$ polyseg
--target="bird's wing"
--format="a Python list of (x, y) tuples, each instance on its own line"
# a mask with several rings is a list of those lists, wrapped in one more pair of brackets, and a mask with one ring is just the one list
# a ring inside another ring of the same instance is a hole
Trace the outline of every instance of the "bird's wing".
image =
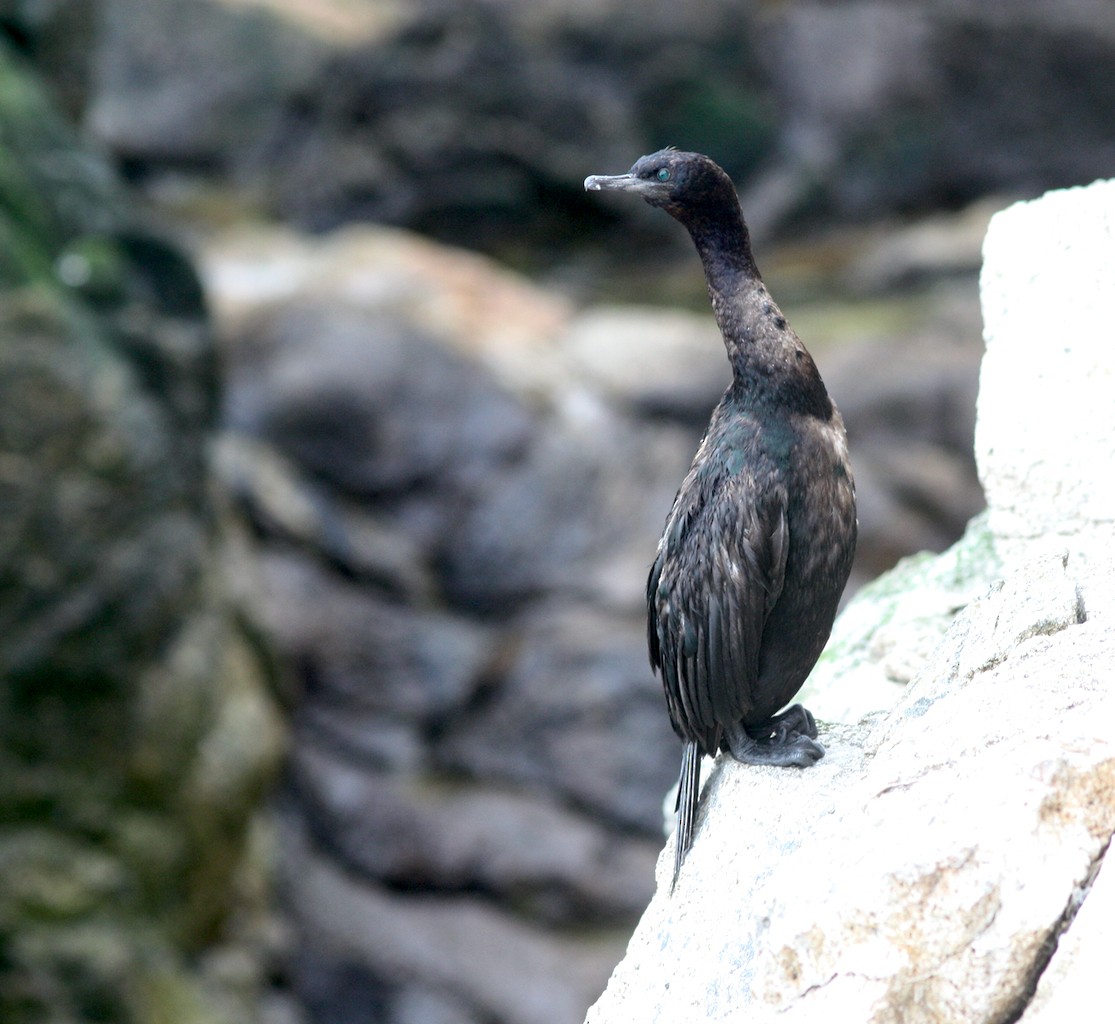
[(695, 739), (708, 754), (715, 752), (723, 726), (736, 723), (752, 708), (764, 623), (782, 590), (789, 545), (785, 491), (748, 473), (727, 473), (688, 481), (679, 493), (647, 582), (648, 636), (651, 663), (661, 676), (673, 725), (685, 739)]

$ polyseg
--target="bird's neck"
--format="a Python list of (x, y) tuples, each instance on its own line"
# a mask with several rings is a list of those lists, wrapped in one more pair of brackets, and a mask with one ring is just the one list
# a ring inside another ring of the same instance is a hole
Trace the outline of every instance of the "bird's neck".
[(766, 288), (752, 256), (748, 230), (737, 205), (734, 210), (722, 210), (718, 217), (692, 222), (688, 227), (702, 262), (714, 314), (723, 337), (736, 379), (757, 373), (767, 375), (774, 366), (785, 363), (785, 320)]
[(693, 210), (684, 221), (701, 259), (711, 289), (714, 277), (725, 282), (741, 275), (759, 280), (759, 274), (752, 256), (749, 232), (734, 194), (731, 202)]
[(734, 193), (688, 212), (684, 220), (701, 258), (715, 318), (721, 331), (734, 377), (733, 391), (737, 399), (751, 405), (767, 405), (785, 412), (794, 411), (826, 419), (833, 415), (833, 407), (813, 361), (789, 325), (764, 284), (752, 256), (748, 231)]

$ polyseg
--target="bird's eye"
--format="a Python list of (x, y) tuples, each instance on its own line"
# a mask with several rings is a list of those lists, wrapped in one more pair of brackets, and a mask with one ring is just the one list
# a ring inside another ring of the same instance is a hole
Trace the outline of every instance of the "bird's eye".
[(661, 167), (656, 173), (657, 181), (665, 182), (671, 179), (671, 171), (665, 167)]

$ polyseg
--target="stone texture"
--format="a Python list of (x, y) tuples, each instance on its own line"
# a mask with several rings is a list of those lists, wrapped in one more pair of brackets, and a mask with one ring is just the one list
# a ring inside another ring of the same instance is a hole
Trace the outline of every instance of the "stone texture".
[(1043, 972), (1032, 1000), (1021, 1018), (1022, 1024), (1052, 1024), (1088, 1016), (1107, 1003), (1109, 964), (1107, 954), (1115, 937), (1115, 893), (1112, 881), (1115, 873), (1101, 868), (1094, 876), (1085, 879), (1074, 896), (1069, 929), (1060, 939), (1047, 969)]
[(98, 4), (98, 32), (91, 72), (91, 100), (86, 118), (91, 129), (128, 158), (155, 156), (165, 161), (203, 162), (226, 167), (233, 163), (233, 146), (251, 147), (267, 129), (268, 118), (259, 116), (276, 96), (295, 91), (318, 71), (326, 49), (318, 37), (267, 11), (265, 5), (164, 0), (157, 4), (120, 0)]
[(483, 364), (499, 383), (520, 397), (543, 400), (567, 379), (555, 343), (573, 313), (566, 301), (475, 253), (447, 248), (408, 232), (355, 224), (322, 236), (304, 236), (286, 227), (239, 226), (205, 241), (200, 268), (218, 320), (238, 345), (246, 322), (296, 296), (308, 302), (318, 300), (372, 313), (388, 321), (400, 321)]
[(271, 551), (262, 555), (258, 578), (261, 592), (255, 603), (261, 625), (281, 640), (282, 650), (303, 679), (307, 699), (301, 708), (312, 716), (300, 722), (329, 733), (333, 722), (343, 735), (362, 738), (360, 745), (366, 756), (394, 761), (375, 738), (403, 729), (417, 736), (460, 714), (473, 698), (489, 656), (490, 635), (483, 627), (435, 609), (406, 608), (375, 593), (374, 588), (354, 585), (304, 558)]
[(841, 612), (824, 652), (798, 696), (821, 720), (854, 724), (866, 715), (890, 708), (929, 658), (961, 609), (983, 593), (1002, 572), (1002, 563), (986, 522), (985, 514), (973, 520), (963, 538), (938, 557), (927, 551), (904, 559), (896, 567), (860, 589)]
[[(829, 754), (814, 772), (755, 771), (722, 761), (707, 786), (702, 826), (673, 900), (661, 888), (590, 1021), (735, 1019), (745, 1012), (752, 1020), (985, 1021), (1006, 1018), (1023, 1005), (1066, 913), (1106, 848), (1115, 807), (1115, 747), (1108, 738), (1115, 719), (1109, 675), (1110, 622), (1079, 622), (1079, 598), (1061, 560), (1053, 558), (1010, 576), (1004, 586), (966, 608), (892, 713), (867, 725), (823, 732)], [(667, 858), (661, 859), (659, 881), (664, 884)]]
[(660, 845), (657, 839), (620, 834), (592, 815), (562, 807), (558, 802), (503, 786), (485, 786), (419, 774), (373, 773), (325, 744), (303, 743), (291, 767), (314, 833), (358, 870), (389, 885), (408, 890), (437, 889), (483, 892), (504, 906), (541, 921), (559, 925), (623, 921), (642, 910), (652, 893), (653, 866)]
[(308, 947), (342, 962), (359, 963), (374, 976), (393, 981), (388, 990), (406, 980), (429, 991), (449, 993), (478, 1020), (502, 1019), (526, 1022), (563, 1022), (579, 1019), (584, 1006), (606, 979), (608, 955), (619, 955), (626, 934), (603, 934), (587, 945), (561, 933), (545, 933), (469, 894), (450, 896), (434, 901), (425, 896), (396, 893), (371, 885), (355, 890), (333, 862), (318, 855), (289, 830), (284, 840), (288, 853), (288, 869), (298, 872), (299, 884), (289, 890)]
[[(607, 615), (597, 607), (543, 605), (535, 610), (515, 640), (515, 655), (499, 693), (449, 725), (438, 747), (438, 757), (456, 769), (484, 779), (509, 779), (538, 791), (551, 791), (577, 806), (589, 807), (614, 826), (655, 830), (661, 796), (675, 776), (673, 735), (661, 712), (659, 687), (648, 676), (643, 622)], [(622, 727), (625, 743), (615, 743), (616, 729)]]
[[(286, 310), (282, 317), (259, 323), (240, 351), (227, 422), (238, 430), (263, 436), (314, 476), (353, 496), (373, 496), (431, 485), (430, 480), (453, 473), (482, 475), (486, 467), (473, 464), (478, 457), (497, 463), (518, 457), (530, 439), (528, 416), (476, 366), (418, 332), (361, 313), (303, 303), (297, 310)], [(414, 359), (423, 363), (423, 374), (409, 372)], [(444, 430), (444, 422), (453, 422), (455, 430)], [(236, 373), (246, 363), (244, 375)]]
[[(1115, 820), (1115, 700), (1109, 659), (1115, 628), (1111, 523), (1089, 496), (1103, 486), (1097, 454), (1080, 462), (1063, 456), (1066, 447), (1088, 451), (1108, 403), (1079, 404), (1089, 376), (1108, 359), (1102, 327), (1112, 316), (1110, 287), (1097, 300), (1093, 267), (1115, 263), (1115, 238), (1108, 227), (1109, 185), (1103, 184), (1012, 209), (991, 224), (982, 288), (989, 329), (978, 428), (990, 509), (960, 545), (934, 562), (922, 558), (876, 585), (879, 620), (870, 624), (870, 599), (861, 606), (867, 628), (847, 629), (844, 639), (868, 653), (889, 622), (904, 618), (907, 640), (922, 632), (922, 651), (900, 670), (913, 678), (892, 710), (822, 731), (829, 753), (815, 769), (798, 773), (719, 762), (705, 789), (702, 820), (676, 895), (665, 895), (670, 853), (659, 859), (660, 889), (588, 1022), (722, 1020), (918, 1022), (1063, 1019), (1082, 992), (1100, 992), (1105, 887), (1101, 870)], [(1055, 280), (1057, 301), (1092, 311), (1066, 340), (1035, 323), (1034, 293), (1048, 300)], [(1011, 382), (1043, 377), (1047, 363), (1056, 368), (1059, 387), (1045, 387), (1027, 403), (1005, 400)], [(1044, 423), (1062, 455), (1055, 463), (1039, 441), (1029, 470), (1017, 435), (1040, 433)], [(902, 584), (929, 578), (929, 613), (920, 628)], [(948, 593), (961, 608), (938, 643), (929, 643), (951, 612)], [(982, 597), (960, 596), (983, 579), (987, 585)], [(961, 590), (946, 584), (966, 561)], [(1051, 495), (1078, 495), (1076, 504), (1051, 500)]]

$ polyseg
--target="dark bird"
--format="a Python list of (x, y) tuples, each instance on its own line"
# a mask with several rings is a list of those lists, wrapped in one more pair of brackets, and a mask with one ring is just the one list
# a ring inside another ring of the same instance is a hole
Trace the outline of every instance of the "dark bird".
[(700, 757), (725, 750), (743, 764), (805, 767), (824, 756), (812, 714), (799, 704), (778, 713), (798, 692), (825, 646), (850, 569), (857, 535), (855, 496), (842, 418), (828, 394), (814, 362), (770, 296), (753, 259), (748, 231), (731, 178), (707, 156), (668, 149), (639, 159), (627, 174), (587, 177), (585, 189), (629, 192), (664, 210), (687, 228), (702, 262), (713, 310), (734, 373), (672, 505), (647, 583), (648, 638), (651, 666), (661, 676), (671, 723), (685, 744), (678, 797), (673, 888), (694, 834), (699, 794)]

